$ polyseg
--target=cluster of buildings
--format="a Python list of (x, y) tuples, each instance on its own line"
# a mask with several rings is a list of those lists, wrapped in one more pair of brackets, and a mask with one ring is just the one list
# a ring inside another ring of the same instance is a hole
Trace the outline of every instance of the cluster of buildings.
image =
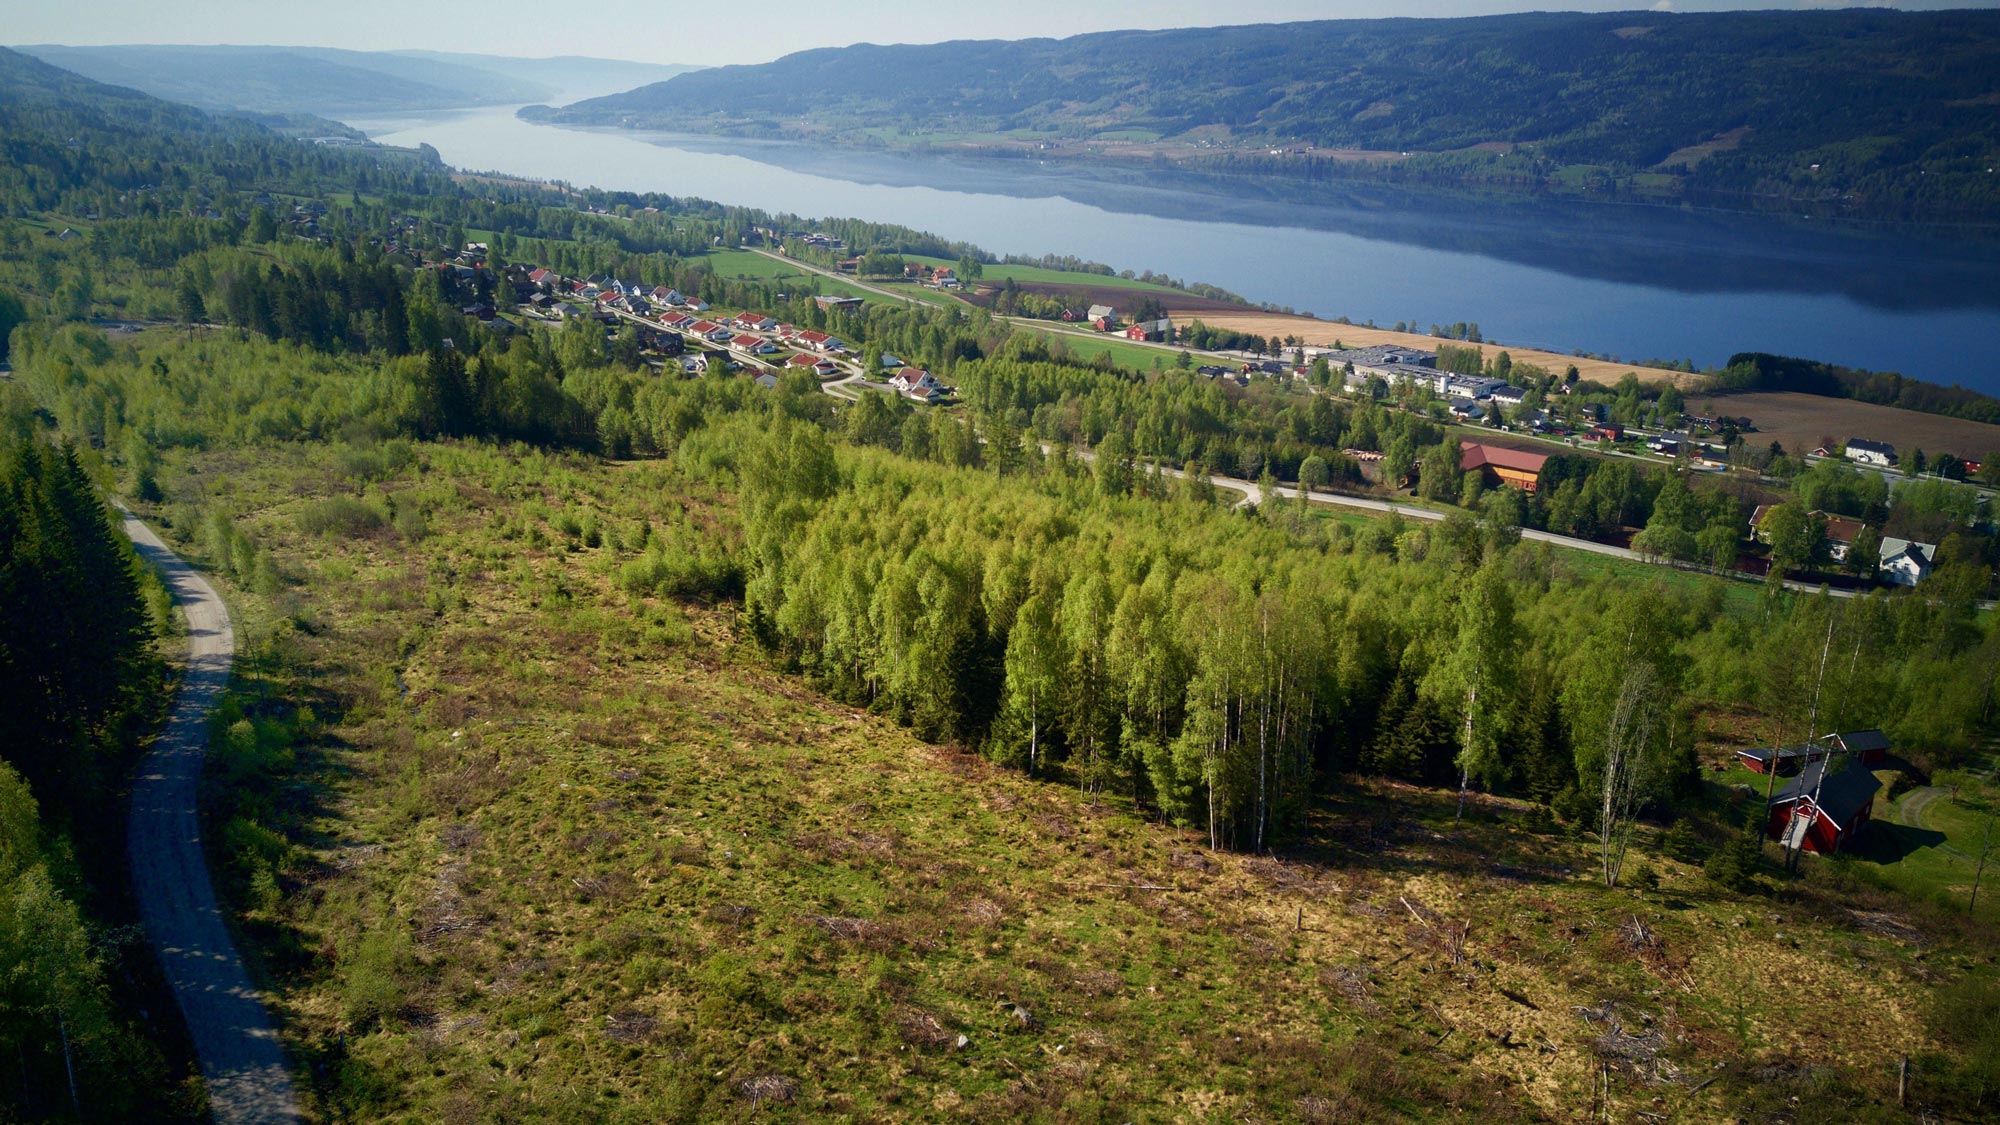
[(1469, 418), (1483, 416), (1482, 404), (1510, 407), (1522, 405), (1528, 392), (1499, 378), (1438, 370), (1436, 352), (1394, 345), (1381, 345), (1372, 347), (1331, 351), (1322, 355), (1336, 370), (1342, 372), (1343, 386), (1350, 392), (1365, 393), (1373, 381), (1380, 380), (1389, 390), (1423, 389), (1451, 403), (1457, 416)]
[[(1877, 569), (1880, 579), (1893, 585), (1914, 587), (1929, 576), (1936, 564), (1938, 545), (1892, 536), (1882, 536), (1879, 540)], [(1855, 542), (1871, 526), (1855, 518), (1814, 510), (1808, 514), (1822, 523), (1829, 558), (1836, 563), (1846, 563)], [(1751, 536), (1761, 542), (1770, 543), (1766, 521), (1775, 505), (1763, 504), (1755, 509), (1750, 520)]]
[(1766, 832), (1770, 838), (1804, 850), (1826, 855), (1850, 845), (1857, 832), (1871, 819), (1874, 798), (1882, 785), (1871, 768), (1885, 764), (1891, 743), (1880, 729), (1834, 733), (1801, 745), (1737, 750), (1738, 761), (1755, 774), (1790, 778), (1783, 786), (1775, 786), (1767, 799)]

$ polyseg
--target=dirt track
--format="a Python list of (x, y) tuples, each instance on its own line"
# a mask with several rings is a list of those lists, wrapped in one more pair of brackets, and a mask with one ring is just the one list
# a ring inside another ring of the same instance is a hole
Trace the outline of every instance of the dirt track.
[(214, 891), (199, 835), (198, 801), (209, 713), (229, 681), (234, 649), (232, 627), (225, 607), (210, 585), (129, 511), (123, 515), (125, 531), (186, 613), (189, 632), (188, 668), (167, 725), (143, 763), (134, 784), (128, 834), (133, 884), (145, 930), (184, 1016), (201, 1067), (214, 1120), (224, 1125), (294, 1123), (300, 1119), (296, 1095), (276, 1030), (233, 945)]

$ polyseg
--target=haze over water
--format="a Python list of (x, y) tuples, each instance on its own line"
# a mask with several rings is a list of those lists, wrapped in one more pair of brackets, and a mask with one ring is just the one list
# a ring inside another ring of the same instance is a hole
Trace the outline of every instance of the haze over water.
[(1508, 344), (1713, 364), (1744, 350), (1794, 355), (2000, 392), (2000, 239), (1919, 229), (1567, 201), (1520, 201), (1374, 185), (1319, 185), (1211, 180), (1132, 169), (1085, 173), (1038, 163), (870, 153), (784, 143), (534, 126), (498, 108), (352, 123), (386, 144), (430, 143), (453, 165), (628, 191), (655, 191), (808, 216), (843, 216), (907, 225), (1005, 254), (1062, 254), (1219, 285), (1249, 298), (1380, 325), (1477, 322), (1487, 338)]

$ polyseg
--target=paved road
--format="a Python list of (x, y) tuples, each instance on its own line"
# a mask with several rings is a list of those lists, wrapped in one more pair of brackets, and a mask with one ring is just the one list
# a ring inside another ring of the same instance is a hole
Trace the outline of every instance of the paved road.
[(158, 571), (188, 619), (190, 662), (167, 726), (144, 761), (134, 785), (129, 832), (132, 878), (144, 926), (185, 1018), (207, 1088), (213, 1118), (222, 1125), (286, 1125), (300, 1120), (297, 1098), (276, 1030), (232, 943), (212, 885), (199, 834), (198, 793), (207, 741), (207, 716), (229, 681), (235, 643), (227, 610), (210, 585), (128, 511), (123, 526), (140, 553)]

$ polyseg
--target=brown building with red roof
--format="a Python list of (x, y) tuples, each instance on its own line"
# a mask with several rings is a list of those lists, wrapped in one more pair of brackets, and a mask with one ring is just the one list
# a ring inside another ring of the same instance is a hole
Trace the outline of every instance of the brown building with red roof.
[(1481, 471), (1488, 483), (1510, 486), (1531, 493), (1537, 491), (1539, 476), (1549, 458), (1545, 455), (1462, 439), (1460, 443), (1460, 470), (1465, 471)]

